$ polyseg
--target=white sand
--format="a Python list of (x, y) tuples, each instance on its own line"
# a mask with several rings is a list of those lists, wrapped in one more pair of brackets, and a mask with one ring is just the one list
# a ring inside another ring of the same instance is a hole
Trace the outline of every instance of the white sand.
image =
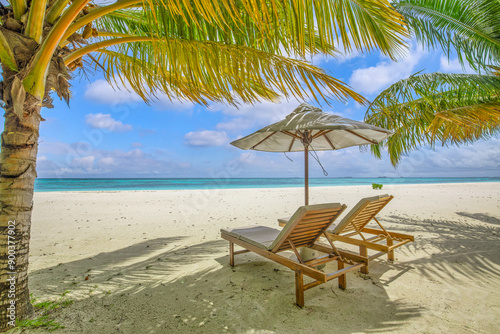
[(219, 228), (258, 224), (277, 227), (276, 219), (293, 213), (303, 200), (302, 188), (184, 191), (63, 192), (35, 193), (30, 264), (30, 290), (41, 300), (58, 298), (69, 289), (68, 297), (76, 302), (56, 312), (56, 319), (67, 327), (57, 333), (363, 333), (368, 332), (443, 333), (497, 333), (500, 323), (500, 183), (473, 184), (417, 185), (386, 185), (382, 191), (375, 191), (368, 186), (311, 188), (311, 203), (340, 202), (352, 208), (360, 198), (385, 193), (393, 194), (396, 198), (380, 213), (381, 221), (388, 229), (414, 235), (417, 240), (396, 250), (396, 261), (391, 265), (383, 257), (372, 262), (369, 276), (352, 271), (347, 278), (347, 291), (339, 290), (336, 280), (305, 292), (306, 307), (302, 310), (294, 305), (294, 276), (291, 270), (251, 253), (236, 256), (236, 268), (229, 268), (227, 243), (219, 237)]

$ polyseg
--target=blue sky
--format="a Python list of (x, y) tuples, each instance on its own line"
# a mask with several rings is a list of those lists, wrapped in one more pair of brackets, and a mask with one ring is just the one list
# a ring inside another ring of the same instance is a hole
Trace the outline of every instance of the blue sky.
[[(37, 171), (40, 178), (157, 177), (301, 177), (303, 173), (303, 153), (288, 154), (293, 162), (282, 154), (240, 150), (228, 144), (232, 141), (279, 120), (295, 109), (301, 101), (290, 100), (275, 104), (264, 102), (253, 105), (242, 105), (239, 109), (214, 103), (208, 107), (172, 101), (162, 97), (150, 106), (146, 105), (136, 94), (125, 89), (115, 90), (105, 81), (99, 72), (89, 80), (80, 78), (72, 80), (73, 97), (69, 107), (55, 97), (54, 109), (43, 109), (42, 116), (47, 120), (41, 124)], [(392, 167), (387, 156), (380, 161), (367, 152), (360, 152), (358, 148), (350, 148), (337, 151), (319, 152), (321, 161), (331, 177), (375, 177), (379, 176), (412, 177), (452, 177), (500, 176), (500, 140), (497, 138), (462, 147), (438, 148), (434, 150), (423, 148), (403, 158), (398, 169)], [(318, 57), (313, 59), (313, 63), (323, 68), (335, 77), (342, 80), (370, 100), (389, 85), (418, 71), (431, 72), (437, 71), (458, 73), (463, 71), (456, 58), (449, 61), (439, 52), (428, 52), (414, 46), (407, 57), (396, 63), (379, 54), (353, 54), (346, 58), (338, 59)], [(350, 102), (320, 106), (325, 110), (356, 120), (363, 120), (366, 108)], [(311, 159), (311, 177), (323, 177), (323, 173), (315, 161)]]

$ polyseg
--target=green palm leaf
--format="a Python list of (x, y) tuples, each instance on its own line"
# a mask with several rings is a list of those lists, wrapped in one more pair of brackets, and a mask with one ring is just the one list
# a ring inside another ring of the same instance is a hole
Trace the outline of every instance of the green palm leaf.
[[(116, 51), (106, 50), (100, 50), (97, 55), (89, 65), (102, 68), (105, 76), (106, 80), (116, 87), (129, 87), (136, 92), (148, 103), (161, 95), (165, 95), (170, 99), (176, 98), (202, 104), (207, 104), (207, 100), (222, 102), (222, 95), (220, 92), (208, 89), (205, 87), (193, 87), (185, 77), (175, 77), (170, 73), (151, 63), (121, 53)], [(272, 100), (278, 97), (272, 90), (262, 92), (263, 97)], [(165, 77), (170, 78), (169, 82), (165, 81)]]
[[(156, 38), (155, 43), (128, 43), (114, 47), (113, 55), (117, 66), (127, 66), (126, 78), (131, 77), (137, 84), (131, 83), (131, 87), (144, 97), (150, 96), (145, 89), (156, 91), (161, 87), (150, 83), (142, 87), (133, 75), (135, 68), (141, 76), (147, 73), (142, 70), (147, 62), (153, 63), (155, 79), (168, 83), (175, 78), (170, 87), (162, 86), (164, 93), (173, 98), (173, 93), (178, 92), (180, 98), (187, 98), (185, 88), (176, 88), (179, 78), (194, 94), (196, 101), (215, 100), (224, 99), (233, 104), (237, 99), (246, 102), (254, 102), (261, 98), (274, 100), (278, 94), (271, 93), (271, 89), (286, 97), (309, 98), (328, 100), (333, 97), (343, 101), (350, 97), (363, 104), (365, 100), (361, 96), (351, 90), (342, 82), (328, 75), (324, 71), (301, 60), (287, 58), (282, 54), (304, 56), (303, 52), (284, 23), (278, 24), (274, 38), (267, 38), (270, 32), (261, 30), (257, 23), (240, 14), (241, 20), (214, 24), (207, 17), (207, 13), (192, 12), (195, 24), (186, 22), (184, 15), (173, 15), (171, 11), (165, 11), (160, 7), (153, 10), (146, 4), (140, 9), (122, 9), (98, 18), (93, 23), (102, 36), (122, 34), (129, 36), (152, 36)], [(325, 53), (336, 57), (339, 53), (332, 45), (326, 44), (318, 32), (313, 29), (311, 34), (307, 34), (303, 39), (307, 54)], [(128, 57), (117, 57), (117, 53), (132, 56), (139, 60), (132, 68)], [(111, 54), (106, 52), (106, 57), (95, 57), (107, 62)], [(147, 76), (142, 83), (152, 82), (153, 76)], [(102, 68), (109, 68), (109, 64), (95, 65)], [(212, 92), (203, 98), (201, 92)], [(90, 41), (98, 42), (102, 37)], [(223, 69), (214, 73), (215, 68)], [(305, 23), (302, 29), (309, 28)], [(112, 78), (107, 72), (105, 77)], [(114, 72), (118, 73), (118, 67)]]
[[(402, 156), (422, 145), (435, 145), (438, 141), (444, 145), (469, 143), (479, 139), (488, 138), (498, 133), (500, 126), (500, 77), (491, 75), (451, 74), (434, 73), (411, 76), (394, 84), (379, 94), (369, 107), (365, 117), (366, 122), (392, 130), (396, 133), (380, 146), (387, 146), (392, 164), (397, 166)], [(372, 151), (376, 156), (381, 157), (380, 147), (372, 147)]]
[(404, 15), (413, 33), (421, 43), (430, 48), (441, 47), (449, 57), (453, 51), (457, 54), (462, 65), (467, 61), (470, 66), (475, 69), (486, 69), (487, 64), (497, 64), (500, 59), (500, 15), (500, 2), (496, 0), (456, 0), (452, 1), (446, 0), (401, 0), (393, 3), (397, 11)]
[[(248, 21), (245, 27), (234, 26), (230, 29), (212, 25), (200, 18), (197, 26), (185, 23), (181, 18), (173, 16), (167, 12), (154, 13), (147, 6), (141, 10), (119, 10), (99, 18), (93, 22), (98, 31), (129, 34), (139, 36), (153, 36), (167, 38), (180, 38), (188, 40), (222, 42), (226, 44), (245, 45), (262, 51), (275, 53), (279, 55), (284, 54), (302, 57), (305, 55), (298, 55), (298, 50), (288, 43), (286, 39), (286, 32), (282, 31), (279, 35), (280, 40), (276, 41), (261, 34), (255, 22)], [(324, 44), (318, 32), (314, 32), (311, 36), (305, 36), (305, 45), (307, 54), (311, 55), (322, 53), (336, 57), (340, 55), (339, 51), (330, 44)], [(156, 23), (151, 25), (151, 21)]]
[[(286, 96), (294, 96), (302, 98), (327, 99), (332, 97), (343, 100), (349, 96), (362, 103), (363, 98), (323, 71), (303, 61), (284, 58), (290, 56), (304, 60), (307, 55), (322, 53), (338, 56), (337, 46), (342, 45), (347, 50), (372, 51), (375, 47), (392, 58), (398, 57), (406, 47), (404, 40), (408, 35), (403, 19), (386, 0), (309, 0), (295, 1), (261, 0), (148, 0), (142, 1), (120, 0), (107, 6), (87, 6), (81, 15), (76, 16), (71, 22), (63, 21), (68, 11), (76, 8), (75, 2), (64, 11), (54, 25), (58, 30), (46, 36), (57, 43), (44, 41), (38, 51), (26, 78), (23, 82), (27, 92), (41, 98), (45, 92), (44, 79), (56, 44), (63, 48), (61, 53), (63, 57), (82, 49), (89, 42), (93, 44), (103, 40), (97, 36), (97, 30), (103, 31), (104, 39), (122, 34), (151, 38), (155, 43), (142, 42), (144, 47), (136, 43), (110, 49), (128, 55), (136, 55), (143, 59), (158, 61), (161, 65), (168, 66), (169, 75), (189, 80), (195, 85), (206, 84), (221, 90), (221, 96), (229, 97), (228, 92), (232, 91), (244, 101), (254, 101), (265, 92), (272, 89)], [(228, 66), (221, 74), (213, 70), (216, 65)], [(77, 0), (79, 5), (86, 6), (87, 0)], [(162, 57), (157, 56), (159, 52), (171, 52)], [(172, 60), (180, 55), (178, 64)], [(255, 95), (249, 90), (253, 85)], [(80, 60), (75, 65), (83, 64)], [(248, 80), (248, 84), (241, 81)]]
[(164, 6), (149, 6), (154, 9), (152, 16), (162, 28), (172, 28), (172, 18), (177, 27), (182, 27), (182, 20), (187, 27), (202, 27), (206, 24), (234, 32), (240, 31), (246, 33), (251, 32), (250, 37), (259, 40), (266, 39), (267, 43), (292, 49), (298, 55), (305, 56), (308, 51), (306, 39), (312, 40), (317, 32), (321, 47), (341, 44), (349, 51), (356, 49), (360, 51), (370, 51), (377, 47), (385, 54), (393, 58), (399, 57), (405, 50), (404, 38), (408, 37), (404, 20), (386, 0), (322, 0), (283, 1), (273, 0), (235, 1), (223, 0), (216, 1), (200, 0), (163, 0)]
[[(160, 89), (173, 98), (176, 94), (183, 98), (188, 98), (192, 93), (198, 102), (205, 101), (205, 98), (218, 101), (223, 100), (234, 103), (238, 100), (245, 102), (254, 102), (260, 99), (275, 100), (277, 95), (270, 90), (276, 91), (286, 97), (328, 99), (332, 96), (340, 100), (352, 98), (361, 103), (366, 100), (350, 89), (342, 82), (326, 74), (323, 70), (303, 61), (289, 58), (246, 47), (213, 42), (203, 42), (170, 38), (166, 44), (164, 40), (157, 40), (153, 42), (133, 42), (116, 45), (114, 52), (104, 52), (106, 57), (97, 57), (98, 66), (105, 69), (107, 78), (112, 79), (119, 76), (121, 80), (128, 80), (134, 90), (147, 99)], [(149, 88), (154, 93), (148, 94)]]

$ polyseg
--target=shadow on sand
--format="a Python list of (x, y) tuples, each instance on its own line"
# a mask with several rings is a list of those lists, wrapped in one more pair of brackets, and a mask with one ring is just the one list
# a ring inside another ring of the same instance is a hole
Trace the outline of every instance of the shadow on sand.
[[(421, 220), (409, 219), (405, 217), (392, 216), (386, 221), (394, 223), (404, 222), (405, 225), (398, 224), (399, 230), (412, 234), (416, 236), (416, 242), (409, 244), (405, 251), (409, 253), (409, 258), (416, 258), (415, 260), (405, 261), (405, 263), (414, 267), (429, 279), (433, 281), (445, 281), (469, 280), (475, 284), (479, 283), (483, 279), (493, 278), (500, 281), (500, 249), (498, 245), (500, 238), (500, 228), (495, 226), (488, 226), (458, 221), (425, 219)], [(492, 217), (486, 214), (472, 214), (456, 213), (461, 215), (476, 219), (480, 217)], [(423, 238), (418, 236), (422, 232), (429, 233), (432, 237)], [(406, 226), (403, 230), (400, 226)]]
[(484, 223), (495, 224), (500, 226), (500, 219), (499, 219), (488, 214), (482, 213), (475, 213), (461, 212), (457, 212), (455, 213), (461, 216), (478, 220)]
[[(430, 281), (476, 280), (477, 274), (499, 280), (500, 256), (498, 248), (500, 229), (496, 227), (479, 226), (455, 221), (431, 220), (414, 220), (403, 217), (392, 216), (385, 219), (390, 224), (397, 224), (398, 231), (415, 235), (416, 241), (399, 249), (409, 261), (393, 264), (378, 260), (373, 262), (369, 277), (354, 272), (349, 274), (345, 291), (338, 289), (336, 280), (306, 292), (306, 306), (303, 310), (294, 305), (294, 276), (291, 270), (251, 253), (237, 256), (235, 269), (228, 266), (227, 241), (216, 240), (180, 248), (176, 245), (182, 241), (183, 237), (153, 239), (111, 252), (37, 271), (30, 274), (30, 287), (35, 296), (44, 299), (59, 298), (63, 292), (69, 290), (68, 297), (75, 300), (72, 305), (56, 313), (56, 319), (67, 327), (57, 333), (110, 333), (286, 333), (311, 332), (312, 327), (316, 333), (383, 332), (397, 331), (402, 325), (425, 313), (425, 306), (417, 305), (408, 299), (395, 300), (388, 295), (386, 288), (408, 273), (423, 275)], [(395, 268), (393, 276), (383, 274)]]
[(57, 333), (95, 333), (98, 327), (100, 333), (233, 333), (287, 333), (308, 332), (311, 327), (318, 333), (331, 333), (333, 325), (338, 332), (386, 332), (395, 330), (412, 318), (420, 315), (421, 308), (410, 302), (390, 300), (383, 286), (371, 283), (355, 272), (348, 275), (348, 289), (343, 291), (338, 288), (336, 280), (306, 292), (306, 306), (303, 310), (294, 305), (294, 276), (291, 270), (251, 253), (238, 256), (236, 268), (229, 268), (227, 242), (220, 240), (207, 242), (183, 248), (174, 247), (183, 238), (161, 238), (145, 241), (126, 248), (30, 273), (30, 287), (35, 296), (44, 299), (57, 299), (64, 291), (70, 290), (67, 296), (75, 301), (72, 305), (56, 312), (56, 320), (67, 326)]

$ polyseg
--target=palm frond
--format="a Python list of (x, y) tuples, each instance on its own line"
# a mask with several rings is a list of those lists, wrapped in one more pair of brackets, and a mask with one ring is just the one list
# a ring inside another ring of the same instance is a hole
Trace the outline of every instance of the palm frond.
[[(109, 39), (106, 45), (114, 43), (115, 59), (117, 53), (130, 56), (138, 60), (133, 68), (127, 58), (117, 58), (118, 61), (127, 61), (127, 70), (126, 78), (134, 76), (139, 77), (148, 73), (143, 70), (148, 65), (148, 71), (153, 71), (149, 76), (165, 83), (173, 82), (171, 87), (164, 86), (164, 93), (178, 92), (181, 97), (186, 95), (184, 89), (174, 89), (179, 82), (183, 82), (196, 92), (211, 92), (206, 98), (219, 100), (225, 99), (232, 104), (237, 99), (247, 102), (254, 102), (261, 98), (275, 99), (277, 93), (271, 93), (271, 90), (278, 92), (285, 97), (295, 97), (300, 99), (311, 98), (328, 101), (332, 96), (342, 101), (352, 98), (360, 103), (365, 103), (364, 98), (350, 89), (342, 82), (326, 74), (323, 70), (304, 61), (293, 59), (244, 46), (233, 45), (217, 42), (202, 42), (177, 38), (163, 39), (152, 39), (148, 42), (133, 42), (134, 37)], [(96, 51), (103, 42), (86, 46), (65, 58), (68, 62), (88, 51)], [(148, 85), (152, 87), (141, 88), (140, 85), (132, 85), (141, 96), (147, 96), (146, 88), (155, 90), (159, 87)], [(138, 69), (137, 74), (131, 69)], [(144, 40), (144, 36), (136, 39)], [(107, 63), (106, 68), (110, 68)]]
[(7, 40), (4, 35), (3, 31), (1, 30), (4, 28), (0, 28), (0, 62), (5, 65), (9, 67), (12, 71), (16, 71), (17, 72), (19, 70), (17, 65), (13, 51)]
[(137, 35), (147, 35), (147, 32), (151, 30), (148, 23), (145, 19), (144, 10), (132, 9), (127, 9), (123, 10), (116, 10), (92, 22), (93, 26), (99, 31), (103, 31)]
[(488, 139), (497, 134), (500, 129), (500, 101), (485, 103), (481, 102), (477, 104), (468, 105), (436, 113), (435, 118), (429, 127), (431, 133), (439, 133), (441, 141), (445, 143), (449, 142), (455, 144), (471, 143), (480, 139)]
[[(189, 82), (185, 77), (176, 76), (150, 62), (141, 60), (115, 51), (105, 50), (101, 50), (97, 52), (97, 56), (93, 59), (95, 68), (101, 68), (107, 81), (112, 85), (116, 87), (129, 87), (140, 95), (146, 103), (152, 102), (160, 96), (165, 95), (172, 100), (177, 99), (189, 101), (206, 105), (208, 100), (219, 102), (229, 101), (234, 104), (233, 95), (229, 98), (213, 87), (196, 87)], [(274, 101), (279, 97), (271, 88), (261, 86), (252, 82), (248, 82), (255, 95), (267, 100)]]
[(26, 0), (10, 0), (9, 3), (11, 4), (13, 11), (14, 17), (15, 19), (20, 21), (22, 16), (24, 15), (27, 9), (27, 4)]
[[(75, 0), (63, 10), (35, 56), (32, 67), (23, 83), (27, 91), (38, 97), (44, 92), (44, 83), (49, 61), (56, 51), (54, 40), (62, 54), (90, 51), (89, 47), (103, 41), (98, 35), (97, 30), (110, 33), (104, 40), (112, 37), (113, 33), (147, 38), (155, 42), (131, 43), (107, 49), (163, 65), (170, 77), (177, 76), (186, 80), (200, 91), (203, 85), (222, 90), (221, 96), (229, 97), (229, 91), (245, 101), (255, 101), (257, 96), (270, 95), (269, 89), (289, 97), (324, 99), (328, 101), (332, 96), (342, 101), (350, 97), (362, 103), (366, 100), (339, 81), (333, 78), (320, 69), (304, 61), (306, 55), (321, 53), (335, 55), (339, 52), (335, 46), (341, 44), (348, 50), (370, 51), (376, 48), (396, 59), (406, 48), (405, 39), (408, 34), (403, 18), (386, 0), (310, 0), (292, 1), (270, 0), (121, 0), (105, 6), (87, 6), (88, 0)], [(50, 3), (51, 12), (56, 4), (62, 6), (65, 0)], [(282, 55), (300, 58), (301, 60), (287, 58)]]
[(250, 38), (276, 46), (272, 49), (282, 46), (289, 48), (288, 52), (302, 57), (311, 52), (309, 41), (314, 40), (315, 33), (319, 37), (317, 47), (321, 50), (331, 45), (336, 46), (341, 44), (349, 51), (354, 49), (363, 52), (377, 48), (385, 54), (395, 59), (403, 54), (406, 49), (405, 39), (408, 35), (403, 18), (386, 0), (327, 0), (319, 1), (313, 0), (291, 1), (265, 0), (244, 0), (236, 2), (227, 0), (214, 1), (202, 0), (162, 0), (166, 6), (149, 6), (154, 9), (149, 16), (151, 22), (156, 22), (159, 26), (159, 31), (169, 31), (174, 25), (180, 33), (191, 34), (196, 26), (203, 30), (207, 27), (216, 27), (226, 31), (225, 37), (229, 40), (245, 38), (244, 34), (250, 32)]
[(63, 12), (63, 14), (52, 28), (37, 51), (30, 63), (30, 67), (27, 75), (23, 81), (23, 85), (26, 91), (42, 101), (45, 93), (45, 86), (48, 69), (50, 62), (59, 43), (67, 28), (73, 21), (87, 4), (91, 0), (74, 0), (72, 4)]
[[(402, 156), (422, 145), (435, 145), (438, 141), (444, 145), (469, 143), (479, 139), (489, 138), (499, 132), (500, 126), (500, 77), (491, 75), (453, 74), (434, 73), (413, 76), (395, 83), (384, 91), (372, 102), (365, 116), (365, 122), (392, 130), (396, 133), (380, 146), (387, 146), (392, 164), (397, 165)], [(380, 147), (371, 150), (376, 156), (380, 156)]]
[[(198, 41), (204, 41), (223, 42), (227, 44), (243, 45), (248, 46), (267, 52), (279, 54), (285, 54), (303, 58), (305, 54), (298, 54), (295, 48), (286, 41), (286, 31), (281, 31), (277, 38), (268, 38), (259, 32), (259, 27), (248, 18), (244, 26), (221, 27), (200, 19), (199, 25), (187, 24), (179, 17), (163, 11), (152, 11), (146, 6), (140, 10), (132, 9), (118, 10), (94, 20), (92, 24), (100, 31), (110, 31), (131, 34), (138, 36), (153, 36), (163, 38), (179, 38)], [(336, 57), (340, 56), (340, 52), (332, 45), (323, 43), (320, 34), (316, 31), (310, 36), (305, 36), (304, 41), (307, 54), (311, 55), (323, 53)]]
[(67, 6), (69, 4), (70, 0), (53, 0), (51, 4), (47, 10), (46, 17), (47, 22), (51, 24), (52, 24), (59, 18), (61, 14)]
[[(304, 58), (306, 54), (326, 52), (333, 46), (343, 45), (348, 52), (354, 49), (363, 52), (378, 48), (385, 54), (393, 58), (401, 56), (406, 49), (405, 39), (409, 36), (402, 16), (396, 12), (386, 0), (326, 0), (322, 1), (308, 0), (299, 1), (253, 0), (230, 1), (186, 0), (145, 0), (136, 14), (142, 15), (143, 27), (148, 35), (154, 34), (160, 36), (190, 38), (199, 33), (213, 41), (213, 36), (218, 36), (217, 41), (224, 40), (228, 43), (242, 44), (258, 48), (268, 52), (273, 52), (282, 48), (289, 54), (294, 54)], [(79, 19), (68, 31), (65, 38), (78, 29), (91, 22), (101, 28), (113, 29), (120, 25), (124, 29), (123, 22), (119, 23), (120, 18), (130, 23), (130, 18), (124, 17), (125, 11), (121, 10), (122, 17), (109, 10), (136, 2), (132, 0), (121, 0), (114, 4), (97, 8)], [(136, 30), (126, 32), (138, 34)]]
[(25, 28), (25, 35), (29, 37), (34, 39), (37, 43), (41, 43), (46, 10), (47, 0), (31, 0), (30, 7), (28, 12), (28, 16)]
[(143, 2), (140, 0), (121, 0), (105, 6), (98, 6), (86, 14), (82, 16), (69, 26), (64, 35), (61, 43), (64, 43), (70, 36), (81, 28), (95, 20), (114, 12), (131, 6), (132, 5), (138, 6)]
[(497, 64), (500, 60), (500, 20), (500, 2), (496, 0), (456, 0), (452, 1), (444, 0), (400, 0), (393, 3), (397, 11), (404, 15), (412, 32), (424, 46), (431, 48), (441, 47), (448, 56), (453, 52), (457, 54), (462, 65), (467, 62), (475, 70), (486, 69), (486, 65)]

